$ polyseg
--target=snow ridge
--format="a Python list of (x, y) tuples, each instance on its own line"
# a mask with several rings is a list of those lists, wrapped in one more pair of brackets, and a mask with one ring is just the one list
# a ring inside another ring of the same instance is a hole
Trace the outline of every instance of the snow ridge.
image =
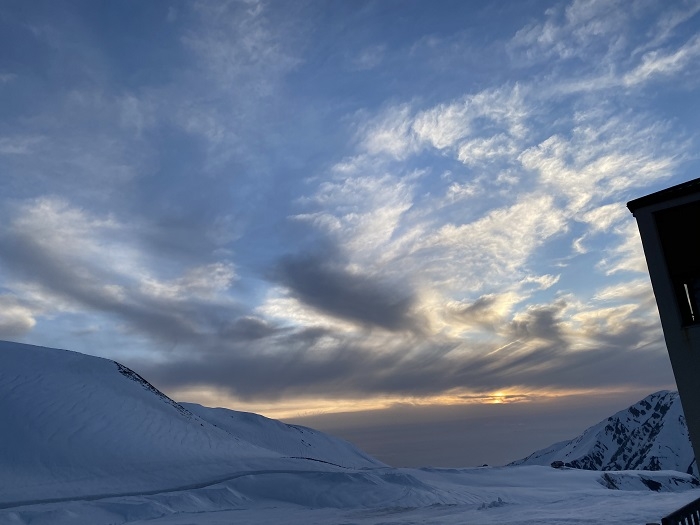
[(646, 470), (651, 471), (674, 470), (698, 476), (697, 465), (695, 461), (678, 392), (659, 391), (587, 429), (579, 436), (571, 440), (556, 443), (509, 465), (546, 465), (560, 460), (567, 467), (589, 470)]
[(187, 417), (192, 417), (193, 414), (186, 409), (180, 404), (174, 401), (152, 385), (140, 375), (127, 367), (115, 361), (114, 362), (117, 367), (119, 372), (126, 377), (142, 385), (145, 389), (159, 397), (164, 401), (172, 406), (183, 415)]

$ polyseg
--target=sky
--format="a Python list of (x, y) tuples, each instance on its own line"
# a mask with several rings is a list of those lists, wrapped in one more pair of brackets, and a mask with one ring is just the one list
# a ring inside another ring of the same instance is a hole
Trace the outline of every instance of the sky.
[[(73, 350), (121, 361), (175, 399), (256, 412), (334, 430), (399, 465), (505, 462), (570, 436), (655, 390), (675, 388), (636, 225), (625, 204), (628, 200), (698, 177), (700, 117), (700, 2), (696, 0), (452, 1), (160, 1), (3, 1), (0, 5), (0, 339)], [(442, 456), (417, 455), (428, 448)]]

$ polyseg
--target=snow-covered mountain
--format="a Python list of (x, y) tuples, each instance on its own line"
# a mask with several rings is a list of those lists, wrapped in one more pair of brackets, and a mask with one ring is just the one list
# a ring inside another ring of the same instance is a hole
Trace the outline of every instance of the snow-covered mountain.
[(113, 361), (68, 351), (0, 341), (0, 503), (157, 490), (222, 479), (234, 472), (260, 470), (274, 464), (275, 468), (298, 469), (310, 459), (332, 463), (345, 467), (378, 467), (385, 466), (346, 442), (309, 429), (291, 426), (259, 416), (174, 402), (133, 371)]
[(650, 395), (628, 408), (617, 413), (584, 431), (581, 435), (568, 441), (558, 442), (509, 465), (548, 465), (556, 461), (562, 461), (566, 466), (590, 470), (673, 470), (698, 475), (698, 469), (695, 461), (678, 392), (662, 391)]
[(348, 443), (308, 428), (285, 424), (256, 415), (174, 402), (133, 371), (115, 362), (62, 350), (0, 342), (0, 525), (77, 524), (105, 525), (155, 523), (165, 525), (241, 523), (278, 523), (322, 525), (328, 523), (486, 523), (646, 523), (695, 499), (696, 479), (674, 471), (648, 472), (604, 472), (531, 466), (460, 469), (396, 469), (381, 464)]

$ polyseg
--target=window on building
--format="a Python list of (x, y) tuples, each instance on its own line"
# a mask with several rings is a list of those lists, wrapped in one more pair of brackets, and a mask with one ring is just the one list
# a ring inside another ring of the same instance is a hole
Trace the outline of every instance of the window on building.
[(657, 228), (660, 238), (666, 263), (674, 290), (676, 300), (681, 316), (683, 325), (700, 324), (700, 201), (678, 206), (659, 211), (654, 214)]

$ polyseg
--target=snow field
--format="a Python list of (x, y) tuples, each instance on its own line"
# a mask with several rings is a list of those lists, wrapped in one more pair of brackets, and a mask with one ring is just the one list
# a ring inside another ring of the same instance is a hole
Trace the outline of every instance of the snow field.
[[(89, 501), (79, 500), (19, 507), (0, 511), (0, 524), (24, 525), (88, 523), (93, 525), (142, 524), (184, 525), (199, 524), (280, 523), (411, 524), (416, 523), (455, 524), (461, 523), (508, 524), (562, 523), (572, 524), (597, 523), (639, 524), (654, 521), (698, 496), (699, 491), (680, 488), (680, 492), (654, 492), (629, 485), (630, 490), (610, 490), (600, 483), (601, 472), (574, 470), (556, 470), (548, 467), (528, 466), (472, 469), (384, 469), (336, 471), (311, 470), (294, 472), (266, 471), (243, 473), (228, 481), (196, 489)], [(691, 478), (675, 472), (642, 473), (663, 483), (665, 478)], [(640, 476), (639, 472), (620, 473), (630, 479)], [(674, 489), (674, 483), (669, 483), (668, 490)]]

